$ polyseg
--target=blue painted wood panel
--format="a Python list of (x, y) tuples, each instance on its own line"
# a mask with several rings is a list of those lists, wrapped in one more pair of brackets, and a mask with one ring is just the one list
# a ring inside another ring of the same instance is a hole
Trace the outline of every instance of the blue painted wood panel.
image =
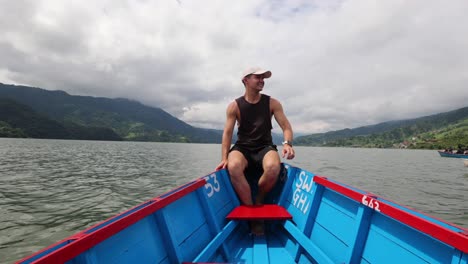
[(177, 254), (181, 261), (190, 261), (195, 258), (198, 254), (209, 242), (214, 236), (211, 232), (207, 222), (206, 216), (195, 192), (193, 192), (183, 197), (162, 209), (169, 233), (172, 238)]
[(306, 171), (300, 170), (296, 170), (294, 176), (293, 174), (294, 179), (291, 186), (292, 190), (288, 194), (285, 201), (284, 206), (291, 214), (295, 223), (299, 229), (303, 229), (307, 220), (307, 215), (311, 208), (313, 196), (313, 180), (314, 174)]
[(205, 195), (208, 203), (214, 216), (216, 224), (221, 228), (227, 224), (225, 217), (239, 204), (235, 195), (228, 175), (222, 171), (217, 172), (209, 175), (203, 178), (207, 179), (207, 183), (203, 189)]
[[(143, 262), (163, 263), (167, 261), (167, 256), (164, 244), (164, 240), (160, 231), (155, 224), (154, 217), (151, 215), (147, 217), (116, 234), (89, 250), (88, 252), (97, 263), (129, 263), (135, 259), (139, 259)], [(79, 255), (77, 259), (81, 258)]]
[[(406, 225), (380, 214), (374, 213), (368, 237), (363, 253), (363, 258), (373, 263), (380, 263), (378, 261), (388, 261), (383, 263), (389, 263), (389, 260), (408, 261), (412, 263), (450, 263), (453, 250), (453, 247), (449, 246)], [(388, 255), (386, 252), (392, 252)]]
[[(339, 240), (347, 246), (351, 244), (354, 239), (354, 230), (356, 226), (356, 221), (355, 217), (357, 212), (357, 208), (359, 204), (341, 195), (329, 190), (325, 190), (323, 195), (322, 202), (318, 211), (315, 222), (321, 225), (325, 229), (332, 234)], [(332, 202), (337, 200), (337, 203)]]

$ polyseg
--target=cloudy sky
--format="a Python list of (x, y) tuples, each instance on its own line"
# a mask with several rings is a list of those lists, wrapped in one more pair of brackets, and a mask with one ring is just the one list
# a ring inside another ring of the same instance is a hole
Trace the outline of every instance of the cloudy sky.
[(241, 72), (250, 65), (259, 66), (272, 70), (272, 78), (266, 80), (264, 92), (280, 100), (296, 132), (313, 133), (373, 124), (385, 121), (417, 117), (468, 106), (468, 0), (439, 1), (435, 0), (342, 0), (338, 1), (322, 0), (250, 0), (228, 1), (150, 0), (118, 1), (114, 0), (84, 1), (58, 0), (0, 0), (0, 82), (27, 85), (53, 90), (64, 90), (71, 94), (134, 99), (148, 105), (160, 107), (175, 116), (195, 126), (222, 129), (227, 104), (245, 91), (240, 81)]

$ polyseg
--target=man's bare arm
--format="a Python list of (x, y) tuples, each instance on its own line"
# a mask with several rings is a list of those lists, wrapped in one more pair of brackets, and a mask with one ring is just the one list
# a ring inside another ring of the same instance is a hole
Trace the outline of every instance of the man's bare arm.
[(284, 136), (284, 140), (291, 141), (293, 140), (293, 133), (291, 125), (286, 116), (284, 113), (281, 103), (275, 99), (271, 98), (271, 105), (274, 117), (277, 122), (280, 126), (283, 131)]
[(221, 162), (216, 168), (216, 170), (226, 168), (227, 164), (228, 155), (229, 147), (230, 149), (232, 139), (233, 131), (236, 121), (236, 115), (238, 107), (237, 106), (236, 102), (234, 101), (229, 104), (226, 111), (226, 121), (223, 133), (222, 139)]
[[(287, 141), (292, 142), (293, 138), (293, 133), (291, 125), (286, 116), (284, 113), (281, 103), (275, 99), (271, 98), (270, 104), (272, 109), (273, 115), (283, 131), (284, 140)], [(294, 158), (295, 154), (295, 153), (291, 146), (287, 144), (286, 143), (283, 147), (282, 156), (288, 158), (286, 159), (290, 159)]]

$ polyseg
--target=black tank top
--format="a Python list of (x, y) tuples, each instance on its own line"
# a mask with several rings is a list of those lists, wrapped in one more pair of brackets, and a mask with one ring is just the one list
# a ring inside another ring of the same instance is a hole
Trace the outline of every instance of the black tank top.
[(262, 94), (259, 102), (252, 104), (245, 100), (244, 96), (237, 98), (236, 101), (240, 111), (240, 124), (238, 128), (238, 139), (235, 145), (252, 148), (256, 148), (269, 145), (273, 145), (271, 131), (272, 130), (270, 106), (270, 96)]

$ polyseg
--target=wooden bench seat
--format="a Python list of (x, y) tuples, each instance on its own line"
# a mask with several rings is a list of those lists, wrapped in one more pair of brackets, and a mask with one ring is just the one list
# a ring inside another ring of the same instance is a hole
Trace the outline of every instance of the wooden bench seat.
[(229, 213), (226, 218), (230, 220), (288, 220), (293, 219), (291, 215), (284, 207), (274, 204), (266, 204), (264, 205), (254, 205), (250, 206), (244, 205), (239, 206)]

